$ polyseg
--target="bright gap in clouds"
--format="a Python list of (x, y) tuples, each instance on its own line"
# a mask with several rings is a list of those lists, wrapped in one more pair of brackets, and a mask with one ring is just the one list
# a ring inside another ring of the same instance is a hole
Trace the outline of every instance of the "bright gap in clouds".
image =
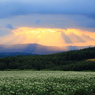
[(87, 46), (91, 45), (95, 46), (95, 32), (83, 31), (84, 30), (74, 29), (57, 29), (49, 28), (51, 29), (47, 28), (31, 28), (25, 27), (21, 27), (19, 28), (11, 31), (13, 32), (13, 33), (4, 37), (1, 37), (0, 40), (1, 41), (0, 44), (31, 44), (35, 43), (47, 46), (55, 46), (59, 47), (64, 46)]

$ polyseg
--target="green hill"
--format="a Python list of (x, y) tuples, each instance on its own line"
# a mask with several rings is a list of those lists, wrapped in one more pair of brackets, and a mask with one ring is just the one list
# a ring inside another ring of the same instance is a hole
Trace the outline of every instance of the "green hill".
[(72, 71), (70, 70), (74, 71), (78, 71), (87, 70), (95, 71), (95, 61), (85, 61), (88, 59), (95, 58), (95, 47), (89, 47), (91, 48), (87, 48), (79, 50), (70, 51), (59, 53), (54, 54), (42, 55), (35, 55), (23, 56), (19, 56), (21, 55), (14, 57), (8, 57), (0, 58), (0, 70), (13, 69), (32, 69), (41, 70), (45, 69), (50, 70), (59, 70)]

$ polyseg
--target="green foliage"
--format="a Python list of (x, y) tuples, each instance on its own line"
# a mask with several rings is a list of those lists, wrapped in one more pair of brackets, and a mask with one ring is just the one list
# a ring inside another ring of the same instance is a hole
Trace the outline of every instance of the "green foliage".
[(50, 70), (60, 70), (69, 71), (67, 70), (73, 71), (77, 71), (88, 70), (95, 71), (95, 63), (94, 65), (95, 61), (91, 62), (92, 61), (85, 61), (86, 59), (95, 58), (95, 47), (91, 47), (93, 48), (88, 48), (80, 50), (77, 50), (65, 52), (53, 54), (45, 55), (36, 55), (26, 56), (22, 56), (10, 57), (0, 58), (0, 70), (13, 69), (17, 69), (21, 70), (28, 69), (41, 70), (45, 69)]

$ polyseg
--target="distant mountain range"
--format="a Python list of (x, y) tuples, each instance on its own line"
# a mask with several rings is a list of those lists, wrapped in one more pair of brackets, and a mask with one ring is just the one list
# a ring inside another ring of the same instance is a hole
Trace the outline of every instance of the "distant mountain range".
[[(78, 49), (76, 46), (70, 46), (66, 47), (68, 46), (61, 47), (49, 46), (45, 46), (37, 44), (15, 44), (13, 45), (0, 45), (0, 57), (12, 56), (21, 55), (35, 55), (48, 54), (62, 52), (72, 50), (77, 50)], [(81, 46), (82, 47), (78, 47), (81, 49), (86, 47)]]
[(9, 53), (11, 52), (12, 53), (16, 52), (23, 53), (21, 52), (26, 53), (39, 54), (44, 54), (53, 53), (61, 51), (65, 51), (66, 50), (58, 47), (50, 46), (45, 46), (37, 44), (15, 44), (13, 45), (0, 45), (0, 53), (4, 52)]

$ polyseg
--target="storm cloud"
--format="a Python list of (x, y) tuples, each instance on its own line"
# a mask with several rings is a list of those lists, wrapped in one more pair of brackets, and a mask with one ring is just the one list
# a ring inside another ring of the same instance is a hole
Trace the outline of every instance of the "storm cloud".
[(53, 0), (0, 0), (0, 18), (6, 18), (14, 16), (22, 15), (35, 14), (59, 14), (74, 15), (81, 15), (91, 18), (95, 19), (95, 0), (55, 0), (57, 1)]
[(9, 29), (14, 29), (12, 25), (11, 24), (7, 24), (5, 27)]

